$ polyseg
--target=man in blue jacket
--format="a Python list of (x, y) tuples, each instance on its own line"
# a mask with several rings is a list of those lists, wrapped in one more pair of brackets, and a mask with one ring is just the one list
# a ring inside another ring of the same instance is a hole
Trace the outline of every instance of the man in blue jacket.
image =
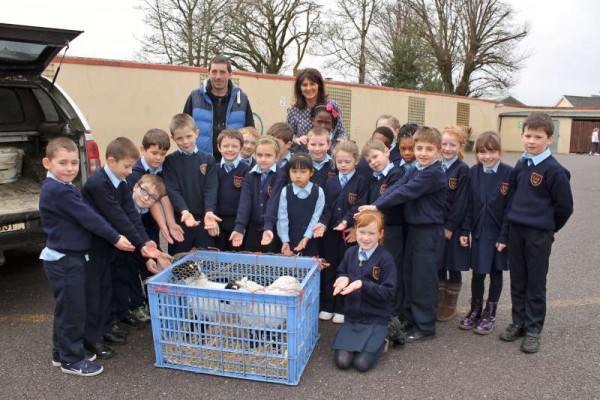
[(221, 157), (216, 144), (218, 135), (224, 128), (235, 129), (240, 129), (247, 126), (254, 126), (254, 119), (248, 96), (230, 81), (232, 70), (230, 60), (223, 56), (214, 56), (209, 63), (209, 77), (199, 89), (194, 89), (190, 94), (185, 104), (183, 112), (193, 117), (200, 133), (196, 140), (198, 149), (213, 155), (217, 163)]

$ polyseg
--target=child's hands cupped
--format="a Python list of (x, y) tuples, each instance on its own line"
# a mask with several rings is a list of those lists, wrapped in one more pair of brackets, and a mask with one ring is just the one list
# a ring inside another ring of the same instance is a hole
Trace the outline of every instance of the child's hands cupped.
[(266, 246), (270, 244), (273, 240), (274, 236), (273, 231), (267, 230), (263, 232), (261, 243), (262, 246)]
[(310, 238), (304, 237), (303, 238), (294, 249), (294, 251), (299, 252), (306, 248), (307, 245)]
[(313, 229), (313, 237), (318, 238), (323, 237), (325, 232), (325, 226), (321, 224), (317, 224)]
[(453, 232), (445, 228), (444, 231), (445, 236), (446, 240), (450, 240), (452, 238)]
[(347, 228), (348, 224), (345, 220), (340, 223), (340, 224), (333, 228), (333, 230), (338, 231), (343, 231)]
[(209, 236), (214, 237), (219, 236), (220, 232), (220, 229), (218, 224), (217, 223), (216, 227), (208, 229), (205, 228), (207, 231), (209, 235)]
[(469, 237), (467, 236), (460, 236), (459, 240), (462, 247), (468, 247), (469, 245)]
[(355, 280), (344, 288), (341, 292), (342, 295), (347, 295), (355, 291), (360, 289), (362, 286), (362, 280)]
[(502, 243), (496, 243), (496, 248), (498, 252), (502, 252), (507, 246), (506, 244)]
[(181, 243), (184, 239), (184, 232), (182, 228), (177, 224), (175, 223), (171, 225), (168, 225), (168, 229), (171, 237), (176, 241)]
[(118, 241), (113, 245), (118, 249), (124, 251), (131, 252), (135, 250), (135, 246), (124, 236), (120, 235)]
[(173, 244), (174, 242), (169, 230), (169, 228), (165, 225), (161, 227), (160, 228), (160, 232), (162, 237), (166, 240), (168, 244)]
[(160, 256), (161, 252), (153, 241), (149, 241), (144, 244), (144, 245), (140, 250), (142, 256), (146, 258), (151, 258), (156, 259)]
[(333, 287), (334, 287), (333, 297), (334, 296), (335, 296), (348, 286), (349, 282), (349, 278), (344, 276), (345, 277), (338, 277), (334, 283)]
[(148, 259), (145, 264), (148, 271), (153, 275), (161, 271), (161, 268), (158, 266), (156, 261), (152, 259)]
[(345, 241), (348, 243), (356, 243), (357, 239), (356, 236), (356, 228), (355, 230), (352, 226), (351, 228), (349, 228), (344, 231), (345, 235)]
[(187, 227), (194, 227), (199, 226), (200, 222), (195, 220), (192, 214), (187, 211), (183, 211), (181, 214), (181, 222)]
[(293, 253), (290, 247), (289, 243), (285, 242), (287, 243), (283, 243), (281, 251), (281, 253), (287, 256), (289, 256), (293, 255)]
[(235, 231), (233, 231), (229, 239), (232, 243), (232, 246), (235, 247), (240, 247), (243, 241), (243, 234)]
[(222, 219), (217, 216), (212, 212), (211, 213), (210, 211), (205, 213), (204, 220), (205, 229), (209, 230), (211, 229), (218, 228), (218, 222), (222, 222)]

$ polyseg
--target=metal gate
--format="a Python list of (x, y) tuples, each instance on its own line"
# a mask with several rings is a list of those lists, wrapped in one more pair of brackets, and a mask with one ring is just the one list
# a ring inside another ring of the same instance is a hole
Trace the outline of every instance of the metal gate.
[(573, 120), (571, 130), (570, 149), (570, 153), (588, 153), (591, 148), (591, 136), (593, 129), (597, 127), (600, 128), (600, 120)]

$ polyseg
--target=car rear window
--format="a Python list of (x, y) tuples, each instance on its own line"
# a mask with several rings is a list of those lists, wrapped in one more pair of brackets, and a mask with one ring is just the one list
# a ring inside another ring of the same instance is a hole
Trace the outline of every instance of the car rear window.
[(40, 55), (47, 47), (47, 45), (43, 44), (26, 43), (14, 41), (0, 40), (0, 60), (25, 62), (37, 60)]
[(0, 108), (0, 124), (11, 124), (24, 122), (25, 118), (23, 108), (15, 91), (9, 88), (0, 88), (0, 104), (2, 105)]

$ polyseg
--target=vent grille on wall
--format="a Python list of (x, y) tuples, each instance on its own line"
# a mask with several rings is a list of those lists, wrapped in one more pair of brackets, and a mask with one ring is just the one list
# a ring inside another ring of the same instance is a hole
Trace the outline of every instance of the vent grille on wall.
[(347, 134), (350, 136), (351, 128), (352, 102), (352, 92), (350, 89), (331, 86), (329, 84), (327, 87), (327, 92), (329, 96), (329, 99), (334, 100), (339, 104), (342, 111), (342, 121)]
[(408, 123), (414, 123), (420, 126), (425, 125), (425, 98), (409, 97), (408, 108)]

